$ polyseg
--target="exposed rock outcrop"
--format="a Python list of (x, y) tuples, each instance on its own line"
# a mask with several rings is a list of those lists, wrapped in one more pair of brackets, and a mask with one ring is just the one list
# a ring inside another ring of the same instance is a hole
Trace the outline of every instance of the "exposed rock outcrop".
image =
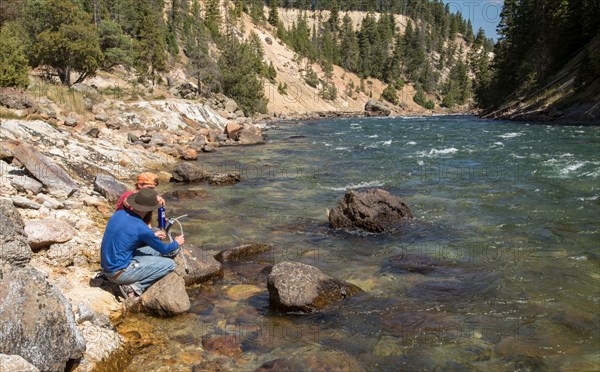
[(11, 372), (9, 371), (22, 372), (39, 372), (39, 369), (21, 357), (17, 355), (12, 355), (0, 354), (0, 371), (4, 371)]
[(330, 223), (334, 228), (359, 229), (377, 233), (388, 231), (392, 231), (401, 220), (413, 218), (412, 212), (408, 206), (397, 197), (382, 189), (373, 189), (361, 192), (348, 191), (340, 202), (338, 206), (330, 210), (328, 218)]
[(78, 186), (68, 174), (58, 165), (43, 155), (34, 147), (28, 144), (23, 143), (13, 149), (12, 152), (16, 159), (33, 175), (45, 186), (52, 195), (60, 197), (68, 197), (78, 190)]
[(32, 251), (27, 242), (27, 237), (24, 233), (24, 224), (20, 214), (11, 201), (4, 199), (0, 199), (0, 214), (3, 218), (3, 222), (0, 225), (0, 266), (4, 264), (8, 264), (16, 266), (25, 266), (30, 260), (32, 255)]
[(50, 218), (34, 220), (25, 221), (25, 234), (27, 235), (28, 243), (33, 250), (36, 250), (48, 247), (52, 244), (57, 243), (63, 243), (72, 239), (75, 235), (75, 231), (71, 225), (64, 221)]
[(114, 177), (110, 175), (102, 174), (97, 174), (94, 183), (94, 190), (97, 191), (105, 197), (108, 201), (113, 202), (117, 201), (122, 194), (128, 190), (128, 188)]
[(327, 276), (316, 267), (296, 262), (285, 261), (274, 266), (269, 274), (267, 284), (271, 306), (280, 311), (289, 312), (311, 313), (322, 309), (329, 305), (362, 292), (360, 288), (350, 283)]
[(53, 286), (49, 284), (40, 272), (30, 267), (22, 268), (5, 266), (0, 269), (0, 299), (0, 320), (0, 353), (12, 355), (19, 355), (39, 369), (45, 371), (60, 371), (64, 370), (68, 361), (81, 358), (86, 348), (84, 339), (76, 323), (70, 305), (59, 291)]
[(374, 99), (369, 99), (365, 105), (365, 111), (368, 113), (372, 113), (378, 115), (389, 116), (391, 112), (391, 110), (382, 102), (378, 101)]

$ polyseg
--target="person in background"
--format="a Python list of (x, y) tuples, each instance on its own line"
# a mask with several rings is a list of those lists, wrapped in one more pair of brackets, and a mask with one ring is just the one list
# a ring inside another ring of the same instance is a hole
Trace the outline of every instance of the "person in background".
[[(153, 189), (159, 185), (158, 177), (156, 174), (149, 172), (145, 172), (137, 175), (137, 181), (135, 185), (135, 190), (127, 191), (122, 194), (118, 200), (116, 206), (115, 210), (119, 210), (130, 207), (127, 205), (126, 200), (130, 195), (137, 192), (142, 189), (149, 188)], [(160, 205), (164, 206), (165, 202), (163, 198), (157, 195), (157, 199)]]
[[(127, 191), (122, 194), (118, 200), (116, 204), (115, 211), (126, 209), (130, 209), (130, 207), (127, 203), (127, 198), (133, 194), (143, 189), (153, 189), (158, 186), (159, 182), (156, 174), (149, 172), (145, 172), (137, 175), (137, 180), (135, 186), (135, 190)], [(151, 211), (143, 219), (147, 226), (152, 229), (152, 221), (153, 215)], [(166, 235), (163, 231), (155, 230), (155, 234), (161, 239), (165, 239)], [(164, 207), (165, 203), (163, 198), (157, 195), (157, 200), (160, 205)]]
[(143, 188), (137, 192), (133, 193), (125, 200), (130, 209), (121, 209), (115, 212), (108, 221), (101, 244), (101, 266), (108, 280), (118, 285), (125, 299), (132, 297), (140, 296), (149, 286), (175, 269), (175, 264), (172, 258), (163, 257), (160, 255), (168, 254), (172, 255), (178, 248), (184, 244), (184, 236), (180, 235), (174, 238), (173, 242), (166, 244), (160, 241), (159, 237), (146, 225), (143, 219), (154, 210), (160, 207), (156, 192), (151, 188)]

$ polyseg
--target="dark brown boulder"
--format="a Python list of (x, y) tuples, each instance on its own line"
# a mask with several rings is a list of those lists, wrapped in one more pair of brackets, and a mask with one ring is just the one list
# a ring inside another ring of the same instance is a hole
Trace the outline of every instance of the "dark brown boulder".
[(185, 182), (189, 183), (205, 181), (208, 175), (205, 171), (191, 163), (185, 162), (186, 163), (181, 163), (172, 171), (173, 179), (178, 182)]
[(413, 218), (412, 212), (408, 206), (397, 197), (382, 189), (372, 189), (362, 192), (348, 191), (340, 202), (338, 206), (329, 211), (329, 221), (333, 228), (356, 229), (360, 229), (376, 233), (392, 231), (401, 220)]
[(274, 266), (268, 276), (267, 285), (271, 306), (279, 311), (288, 312), (310, 313), (321, 310), (329, 305), (363, 292), (360, 288), (353, 284), (327, 276), (316, 267), (296, 262), (285, 261)]

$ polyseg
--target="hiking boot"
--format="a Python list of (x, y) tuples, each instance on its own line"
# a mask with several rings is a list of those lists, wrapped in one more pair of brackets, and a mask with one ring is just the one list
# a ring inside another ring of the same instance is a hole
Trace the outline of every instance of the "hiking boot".
[(119, 285), (120, 292), (121, 292), (125, 300), (126, 300), (131, 297), (136, 297), (136, 294), (133, 288), (129, 285)]

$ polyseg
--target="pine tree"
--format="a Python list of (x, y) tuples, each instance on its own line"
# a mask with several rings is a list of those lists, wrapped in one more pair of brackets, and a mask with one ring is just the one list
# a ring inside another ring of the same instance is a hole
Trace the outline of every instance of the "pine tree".
[(219, 66), (222, 72), (223, 78), (223, 90), (224, 94), (234, 99), (242, 109), (246, 115), (250, 115), (256, 112), (266, 112), (266, 102), (263, 91), (264, 85), (257, 75), (256, 66), (256, 55), (248, 43), (241, 42), (236, 38), (229, 35), (226, 41), (228, 47), (223, 49), (221, 57), (219, 59)]
[(279, 15), (278, 11), (279, 5), (279, 0), (269, 0), (269, 8), (268, 23), (272, 25), (273, 26), (277, 26), (279, 23)]
[(89, 15), (68, 0), (50, 0), (45, 4), (46, 16), (45, 30), (37, 34), (35, 48), (36, 57), (34, 61), (35, 66), (44, 65), (52, 67), (56, 72), (62, 83), (71, 86), (71, 73), (76, 72), (80, 73), (75, 82), (76, 83), (82, 82), (86, 77), (94, 75), (104, 57), (100, 49), (98, 35), (93, 25), (88, 22)]
[(184, 35), (184, 52), (188, 59), (188, 63), (186, 67), (189, 74), (194, 77), (201, 92), (222, 92), (221, 72), (218, 66), (210, 56), (208, 45), (210, 38), (210, 32), (200, 18), (200, 7), (198, 1), (194, 0), (191, 7), (187, 22), (191, 25), (188, 33)]
[(389, 83), (402, 77), (404, 68), (404, 55), (405, 55), (403, 39), (399, 33), (396, 38), (393, 54), (389, 60), (388, 67), (386, 71), (385, 82)]
[(205, 16), (204, 18), (206, 27), (208, 28), (210, 32), (213, 37), (219, 37), (220, 35), (221, 14), (220, 11), (220, 0), (206, 0), (205, 5)]
[(132, 40), (124, 34), (119, 24), (110, 20), (103, 20), (98, 23), (97, 30), (99, 37), (100, 47), (105, 57), (102, 66), (105, 69), (109, 69), (117, 65), (121, 65), (125, 67), (130, 67), (133, 63), (133, 55), (131, 51), (132, 47)]
[(158, 72), (166, 71), (167, 65), (166, 53), (167, 49), (166, 42), (166, 27), (163, 21), (162, 12), (157, 11), (148, 5), (139, 10), (142, 16), (140, 27), (138, 40), (135, 45), (135, 50), (136, 54), (134, 64), (137, 71), (145, 78), (150, 78), (153, 83), (157, 82)]
[(347, 13), (343, 18), (341, 31), (340, 60), (341, 66), (352, 72), (357, 72), (359, 67), (359, 56), (360, 58), (358, 40), (356, 34), (353, 29), (351, 17)]
[(29, 85), (28, 70), (28, 62), (23, 45), (20, 41), (17, 34), (10, 26), (6, 24), (0, 28), (0, 87), (18, 87), (25, 88)]

